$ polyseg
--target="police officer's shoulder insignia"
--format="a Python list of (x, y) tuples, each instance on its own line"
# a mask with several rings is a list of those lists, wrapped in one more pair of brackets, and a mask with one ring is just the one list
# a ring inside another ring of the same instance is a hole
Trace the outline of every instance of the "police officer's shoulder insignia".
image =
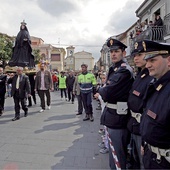
[(122, 67), (126, 67), (128, 65), (126, 63), (122, 63), (121, 66)]
[(146, 75), (147, 74), (143, 74), (142, 73), (141, 78), (144, 78)]
[(154, 119), (156, 119), (157, 116), (156, 113), (155, 113), (150, 110), (148, 110), (147, 115)]
[(161, 91), (159, 90), (164, 86), (162, 84), (158, 84), (160, 85), (156, 88), (157, 91)]
[(135, 90), (133, 92), (134, 95), (139, 96), (140, 94), (141, 93)]

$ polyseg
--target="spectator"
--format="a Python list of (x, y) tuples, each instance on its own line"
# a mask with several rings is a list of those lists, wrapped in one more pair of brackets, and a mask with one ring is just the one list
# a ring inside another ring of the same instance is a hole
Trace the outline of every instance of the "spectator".
[(154, 26), (163, 26), (163, 22), (160, 16), (160, 14), (154, 14), (156, 15), (155, 18)]
[(52, 78), (54, 90), (56, 90), (57, 86), (58, 78), (55, 73), (54, 71), (52, 74)]
[(71, 99), (72, 103), (73, 104), (74, 104), (74, 100), (75, 96), (73, 93), (73, 86), (75, 79), (74, 74), (73, 76), (74, 72), (72, 70), (71, 72), (70, 70), (69, 75), (66, 79), (66, 84), (68, 92), (68, 101), (70, 101)]
[(83, 111), (83, 103), (81, 94), (80, 90), (80, 86), (78, 82), (78, 75), (77, 75), (74, 82), (73, 89), (73, 94), (77, 96), (78, 104), (78, 113), (75, 115), (81, 115)]
[(61, 71), (59, 77), (59, 88), (61, 92), (61, 100), (63, 100), (63, 93), (64, 91), (65, 99), (67, 102), (67, 98), (66, 87), (66, 76), (63, 74), (65, 74), (64, 71)]

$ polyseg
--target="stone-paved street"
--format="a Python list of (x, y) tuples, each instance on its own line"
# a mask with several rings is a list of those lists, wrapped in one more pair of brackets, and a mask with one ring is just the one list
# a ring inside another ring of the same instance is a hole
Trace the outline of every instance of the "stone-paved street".
[(52, 92), (52, 99), (51, 110), (47, 110), (43, 113), (39, 113), (40, 107), (39, 99), (37, 95), (38, 100), (37, 105), (33, 105), (29, 110), (29, 114), (28, 117), (24, 117), (23, 111), (21, 111), (21, 119), (14, 122), (10, 120), (14, 117), (14, 111), (13, 98), (7, 98), (5, 105), (5, 112), (0, 118), (0, 169), (14, 169), (12, 170), (20, 169), (18, 170), (27, 169), (109, 169), (108, 158), (108, 154), (100, 154), (98, 145), (101, 141), (101, 136), (97, 133), (100, 127), (99, 123), (100, 115), (100, 111), (96, 111), (97, 103), (96, 101), (93, 101), (94, 111), (94, 122), (89, 121), (85, 122), (82, 121), (84, 114), (76, 117), (77, 103), (76, 99), (75, 104), (65, 101), (61, 101), (59, 94), (59, 92)]

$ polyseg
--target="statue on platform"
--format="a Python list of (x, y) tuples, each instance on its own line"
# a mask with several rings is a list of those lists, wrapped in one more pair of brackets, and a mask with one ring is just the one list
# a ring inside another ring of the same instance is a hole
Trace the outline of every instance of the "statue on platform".
[(31, 69), (35, 67), (34, 56), (32, 54), (31, 42), (29, 33), (27, 28), (26, 25), (25, 21), (24, 21), (22, 22), (21, 23), (20, 30), (16, 38), (15, 42), (15, 46), (13, 48), (12, 58), (11, 59), (8, 64), (9, 64), (10, 68), (11, 67), (15, 66), (28, 67), (28, 69)]

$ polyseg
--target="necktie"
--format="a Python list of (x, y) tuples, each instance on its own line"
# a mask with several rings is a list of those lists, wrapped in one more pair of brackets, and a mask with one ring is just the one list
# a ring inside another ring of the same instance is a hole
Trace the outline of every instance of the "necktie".
[(16, 89), (20, 89), (19, 88), (20, 77), (19, 74), (16, 82)]

